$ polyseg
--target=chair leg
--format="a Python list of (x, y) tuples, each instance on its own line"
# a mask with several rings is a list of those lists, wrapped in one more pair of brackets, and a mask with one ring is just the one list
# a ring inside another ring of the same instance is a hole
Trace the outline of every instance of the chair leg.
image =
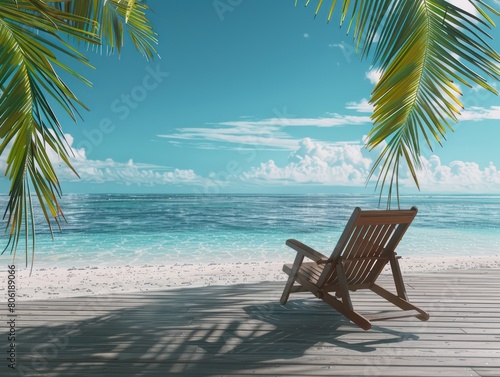
[(291, 274), (289, 277), (284, 289), (284, 290), (280, 299), (280, 304), (285, 305), (287, 302), (292, 288), (295, 281), (295, 277)]
[[(371, 322), (366, 318), (360, 314), (354, 311), (345, 275), (343, 264), (341, 263), (337, 265), (337, 272), (340, 282), (340, 286), (335, 294), (340, 295), (341, 300), (320, 289), (315, 285), (308, 281), (303, 279), (299, 276), (292, 279), (293, 274), (291, 274), (282, 296), (282, 304), (286, 303), (287, 298), (296, 278), (299, 284), (326, 303), (335, 309), (351, 321), (363, 329), (368, 331), (371, 327)], [(291, 287), (287, 287), (289, 283)]]
[(429, 314), (425, 311), (410, 303), (407, 295), (399, 263), (398, 258), (395, 253), (392, 253), (390, 257), (390, 263), (394, 282), (396, 288), (397, 296), (376, 284), (375, 283), (371, 290), (378, 294), (382, 297), (404, 310), (415, 310), (421, 314), (416, 317), (424, 322), (430, 318)]
[(342, 303), (346, 306), (349, 311), (354, 311), (353, 308), (351, 300), (346, 277), (345, 272), (344, 265), (342, 260), (340, 260), (337, 265), (337, 274), (339, 282), (341, 298), (342, 298)]
[(290, 272), (288, 280), (285, 286), (284, 290), (280, 299), (280, 304), (285, 305), (288, 300), (290, 294), (294, 283), (296, 279), (299, 270), (304, 258), (304, 255), (300, 253), (297, 253), (292, 269)]
[(425, 311), (407, 301), (402, 298), (397, 296), (378, 285), (374, 284), (370, 289), (377, 294), (400, 308), (404, 310), (415, 310), (421, 314), (416, 317), (424, 322), (430, 318), (429, 314)]
[[(299, 277), (297, 282), (306, 290), (309, 291), (342, 314), (351, 321), (363, 329), (368, 331), (371, 327), (371, 323), (369, 320), (352, 309), (352, 305), (348, 289), (341, 289), (337, 292), (342, 296), (342, 301), (327, 293), (328, 292), (318, 291), (317, 287), (307, 281), (303, 280)], [(293, 290), (294, 284), (297, 278), (297, 273), (293, 273), (295, 268), (293, 268), (290, 274), (280, 300), (281, 305), (285, 305), (288, 300), (290, 294)]]
[(399, 264), (398, 259), (395, 254), (396, 253), (392, 253), (390, 257), (390, 262), (393, 278), (396, 288), (398, 296), (402, 299), (408, 301), (408, 299), (403, 279), (401, 271)]
[(341, 301), (335, 297), (325, 292), (320, 292), (322, 293), (319, 297), (361, 328), (368, 331), (371, 327), (371, 322), (366, 318), (354, 310), (352, 303), (345, 273), (344, 265), (341, 260), (337, 265), (336, 270), (339, 282), (339, 288), (335, 294), (338, 298), (340, 292)]
[(369, 330), (372, 326), (370, 321), (366, 318), (360, 314), (355, 311), (348, 308), (346, 304), (343, 303), (339, 300), (327, 293), (323, 293), (320, 298), (339, 312), (351, 321), (360, 327), (365, 330)]

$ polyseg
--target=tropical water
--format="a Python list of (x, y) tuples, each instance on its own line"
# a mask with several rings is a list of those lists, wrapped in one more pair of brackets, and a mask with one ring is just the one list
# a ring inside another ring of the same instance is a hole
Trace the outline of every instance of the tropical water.
[[(283, 243), (289, 238), (298, 239), (327, 254), (331, 252), (354, 207), (358, 206), (364, 209), (377, 209), (378, 196), (348, 195), (223, 195), (206, 196), (184, 195), (90, 195), (76, 194), (63, 196), (62, 206), (67, 222), (62, 224), (62, 232), (55, 231), (53, 241), (42, 220), (38, 218), (35, 261), (35, 268), (127, 265), (134, 266), (182, 263), (206, 263), (264, 261), (290, 261), (295, 253)], [(407, 256), (441, 256), (500, 255), (500, 196), (414, 196), (401, 198), (401, 208), (419, 207), (418, 215), (398, 248), (398, 253)], [(12, 259), (4, 254), (0, 260), (6, 261)], [(18, 258), (24, 262), (24, 256), (22, 252)], [(1, 202), (5, 208), (6, 197)]]

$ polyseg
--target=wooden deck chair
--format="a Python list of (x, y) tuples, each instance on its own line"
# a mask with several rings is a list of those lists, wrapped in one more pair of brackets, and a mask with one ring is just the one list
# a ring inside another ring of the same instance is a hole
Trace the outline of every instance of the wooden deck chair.
[[(395, 249), (417, 213), (417, 208), (412, 206), (411, 210), (380, 210), (362, 211), (359, 207), (355, 209), (330, 258), (294, 239), (287, 240), (285, 244), (298, 251), (293, 265), (285, 264), (283, 270), (289, 277), (280, 300), (281, 304), (285, 305), (291, 293), (309, 291), (330, 305), (357, 325), (366, 330), (371, 329), (371, 321), (414, 316), (424, 321), (429, 318), (428, 313), (412, 304), (408, 300)], [(364, 316), (354, 310), (349, 291), (369, 289), (403, 310), (377, 313)], [(389, 261), (391, 267), (397, 294), (392, 293), (376, 284), (376, 280)], [(314, 262), (303, 262), (305, 257)], [(328, 294), (333, 291), (335, 295)]]

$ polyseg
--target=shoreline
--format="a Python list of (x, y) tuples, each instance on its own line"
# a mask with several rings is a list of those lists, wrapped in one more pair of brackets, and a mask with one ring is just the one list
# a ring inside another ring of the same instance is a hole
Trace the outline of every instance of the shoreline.
[[(62, 268), (34, 269), (30, 277), (29, 269), (16, 271), (17, 300), (24, 301), (52, 299), (120, 293), (148, 291), (160, 291), (173, 288), (230, 285), (245, 283), (254, 283), (266, 281), (281, 281), (285, 283), (287, 277), (281, 269), (284, 262), (265, 262), (211, 263), (207, 264), (183, 263), (155, 265), (106, 267)], [(403, 274), (417, 272), (431, 272), (447, 270), (466, 270), (490, 268), (500, 268), (500, 255), (488, 256), (425, 257), (404, 257), (400, 259), (400, 264)], [(5, 296), (7, 292), (7, 286), (0, 286), (0, 294)], [(6, 274), (6, 269), (1, 269), (0, 273)], [(284, 263), (293, 263), (292, 258)]]

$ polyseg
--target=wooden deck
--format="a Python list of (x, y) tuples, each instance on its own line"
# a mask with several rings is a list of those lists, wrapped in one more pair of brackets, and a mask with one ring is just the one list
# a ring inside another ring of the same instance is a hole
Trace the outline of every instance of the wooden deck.
[[(232, 376), (365, 376), (500, 376), (500, 270), (487, 269), (431, 273), (405, 274), (405, 280), (410, 300), (430, 312), (431, 318), (427, 323), (413, 318), (378, 322), (368, 333), (350, 323), (324, 303), (308, 294), (294, 294), (284, 308), (278, 302), (284, 283), (269, 282), (231, 286), (188, 288), (136, 294), (122, 294), (73, 299), (18, 303), (17, 332), (17, 371), (11, 371), (4, 356), (7, 343), (5, 331), (6, 311), (2, 307), (1, 316), (2, 321), (0, 376)], [(383, 309), (385, 304), (371, 293), (353, 295), (354, 303), (362, 312)], [(391, 286), (388, 277), (383, 276), (384, 286)]]

